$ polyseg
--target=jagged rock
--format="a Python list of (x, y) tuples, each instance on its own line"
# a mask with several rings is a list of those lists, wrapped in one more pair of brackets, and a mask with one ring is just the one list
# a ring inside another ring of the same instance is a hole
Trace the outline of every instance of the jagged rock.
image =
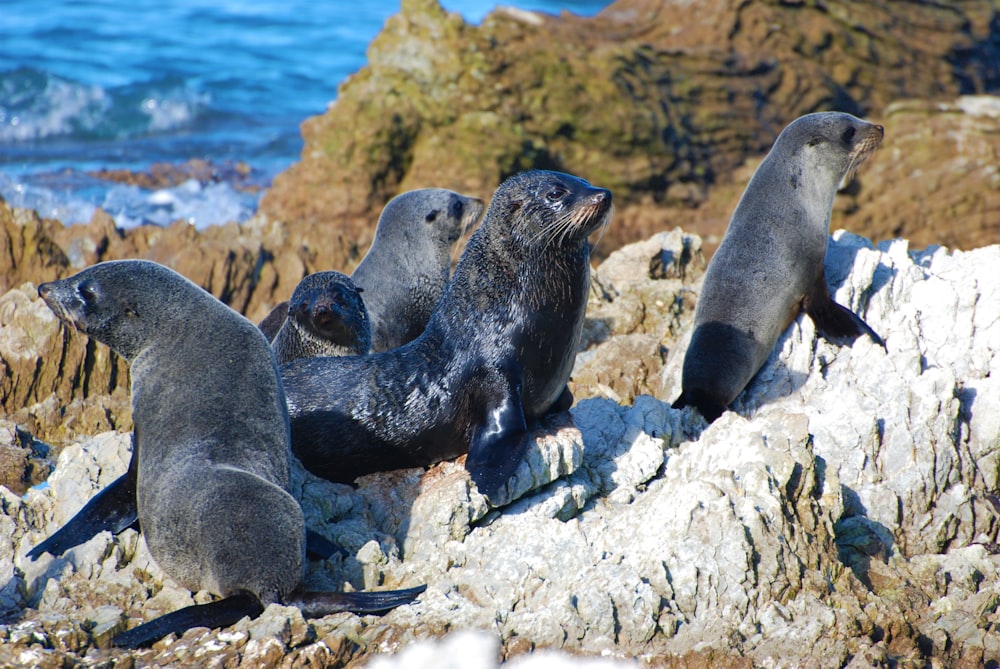
[(53, 469), (53, 464), (49, 457), (51, 449), (48, 445), (36, 439), (28, 432), (12, 422), (0, 418), (0, 485), (17, 494), (22, 494), (30, 487), (46, 480)]
[(938, 243), (952, 248), (971, 249), (1000, 242), (1000, 96), (964, 96), (952, 101), (902, 101), (891, 104), (877, 118), (888, 130), (883, 146), (864, 169), (863, 180), (838, 201), (835, 224), (877, 240), (905, 237), (916, 248)]
[(706, 265), (701, 248), (701, 239), (676, 228), (672, 231), (660, 233), (647, 240), (627, 245), (610, 254), (594, 273), (583, 336), (569, 388), (579, 397), (603, 396), (620, 403), (630, 403), (640, 394), (653, 394), (659, 386), (659, 375), (663, 362), (682, 329), (693, 320), (693, 302), (689, 286), (701, 277)]
[(983, 0), (947, 6), (917, 1), (858, 4), (845, 0), (820, 3), (720, 0), (698, 3), (651, 0), (619, 0), (593, 18), (498, 9), (474, 27), (442, 9), (437, 0), (406, 0), (369, 47), (367, 65), (342, 84), (328, 112), (304, 122), (302, 160), (277, 177), (260, 204), (267, 216), (307, 230), (315, 246), (351, 253), (353, 243), (365, 246), (378, 211), (392, 195), (410, 188), (437, 185), (487, 198), (506, 175), (529, 167), (552, 168), (575, 173), (613, 191), (621, 213), (608, 235), (608, 250), (663, 228), (663, 215), (632, 211), (620, 205), (654, 204), (686, 208), (704, 201), (708, 190), (749, 157), (764, 153), (782, 128), (800, 114), (833, 108), (870, 116), (900, 98), (951, 99), (960, 94), (996, 92), (1000, 87), (1000, 45), (996, 0)]
[(192, 159), (180, 164), (155, 163), (146, 170), (138, 171), (119, 169), (101, 169), (88, 172), (90, 176), (100, 179), (138, 186), (147, 189), (159, 189), (176, 187), (189, 180), (194, 180), (203, 185), (215, 183), (227, 183), (236, 191), (257, 192), (263, 189), (263, 178), (248, 165), (242, 162), (217, 164), (201, 159)]
[(97, 396), (111, 395), (118, 389), (120, 394), (128, 389), (127, 365), (107, 348), (61, 326), (57, 318), (38, 296), (35, 284), (27, 283), (0, 296), (0, 389), (1, 409), (24, 424), (37, 428), (37, 422), (27, 420), (29, 416), (43, 414), (56, 419), (34, 433), (38, 438), (55, 443), (66, 433), (78, 433), (73, 424), (75, 417), (86, 426), (97, 424), (105, 429), (124, 420), (126, 427), (130, 423), (131, 411), (105, 413), (95, 405), (78, 406), (63, 417), (63, 407), (90, 395)]
[[(217, 631), (194, 630), (134, 655), (135, 661), (184, 667), (216, 662), (269, 667), (358, 662), (455, 631), (480, 629), (490, 637), (472, 637), (484, 661), (497, 662), (492, 637), (505, 659), (544, 649), (629, 658), (657, 667), (885, 666), (902, 665), (987, 666), (1000, 660), (995, 628), (1000, 622), (1000, 556), (995, 555), (1000, 516), (993, 497), (1000, 484), (1000, 387), (993, 372), (1000, 363), (1000, 245), (961, 253), (938, 247), (912, 252), (905, 241), (873, 244), (851, 234), (837, 232), (828, 252), (827, 278), (838, 301), (859, 312), (886, 340), (886, 351), (864, 338), (841, 348), (819, 339), (804, 316), (783, 335), (770, 359), (736, 404), (710, 427), (692, 410), (673, 411), (687, 331), (667, 356), (656, 397), (641, 394), (628, 406), (600, 397), (578, 397), (570, 425), (557, 422), (543, 429), (555, 447), (540, 447), (517, 488), (525, 494), (496, 510), (477, 497), (460, 462), (365, 477), (356, 488), (320, 481), (297, 468), (292, 490), (303, 502), (309, 524), (341, 544), (346, 554), (310, 564), (305, 583), (311, 588), (373, 588), (428, 583), (418, 602), (377, 618), (342, 614), (308, 622), (288, 607), (270, 606), (262, 618)], [(63, 451), (48, 490), (33, 489), (22, 499), (0, 489), (0, 600), (8, 625), (0, 625), (0, 663), (17, 663), (23, 657), (46, 667), (81, 657), (122, 617), (133, 622), (204, 598), (165, 582), (135, 531), (98, 536), (62, 557), (25, 561), (24, 553), (126, 464), (128, 435), (110, 433)], [(685, 236), (677, 232), (624, 252), (598, 274), (606, 288), (674, 281), (650, 278), (650, 259)], [(662, 327), (674, 317), (653, 318), (657, 305), (643, 302), (650, 322)], [(700, 286), (696, 278), (675, 290), (695, 297)], [(621, 337), (613, 320), (606, 341)]]
[(64, 251), (52, 238), (47, 227), (34, 211), (21, 209), (12, 209), (0, 197), (0, 268), (4, 268), (0, 275), (0, 295), (27, 281), (41, 282), (54, 280), (64, 275), (70, 263)]

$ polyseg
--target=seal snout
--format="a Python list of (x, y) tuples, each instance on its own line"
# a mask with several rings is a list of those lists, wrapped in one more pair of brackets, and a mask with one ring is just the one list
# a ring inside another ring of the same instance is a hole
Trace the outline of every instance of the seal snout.
[(39, 297), (43, 300), (52, 312), (62, 321), (72, 324), (73, 322), (61, 297), (58, 282), (47, 282), (39, 285), (37, 289)]

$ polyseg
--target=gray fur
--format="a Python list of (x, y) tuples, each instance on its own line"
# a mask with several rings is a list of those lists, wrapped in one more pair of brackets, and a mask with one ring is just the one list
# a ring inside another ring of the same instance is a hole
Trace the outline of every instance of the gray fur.
[(280, 601), (301, 581), (305, 562), (305, 529), (302, 511), (288, 491), (290, 447), (287, 408), (274, 357), (262, 333), (253, 324), (174, 271), (148, 261), (128, 260), (97, 264), (72, 277), (39, 286), (39, 293), (62, 320), (109, 346), (131, 363), (133, 416), (138, 463), (137, 500), (139, 521), (152, 557), (172, 579), (193, 591), (204, 589), (226, 596), (243, 590), (252, 593), (264, 604)]
[(431, 188), (411, 191), (396, 196), (385, 206), (379, 220), (373, 244), (351, 276), (364, 293), (364, 298), (372, 325), (372, 350), (376, 352), (398, 347), (414, 339), (424, 330), (448, 280), (451, 264), (451, 248), (461, 235), (478, 221), (485, 207), (480, 199), (461, 195), (446, 189)]
[[(844, 113), (828, 112), (805, 115), (787, 125), (749, 182), (720, 245), (708, 267), (696, 309), (694, 331), (683, 365), (683, 393), (674, 406), (696, 405), (710, 421), (735, 399), (764, 363), (781, 333), (804, 308), (822, 329), (830, 311), (844, 309), (830, 300), (823, 273), (832, 206), (839, 185), (881, 141), (883, 128)], [(858, 328), (878, 338), (862, 321)]]
[(360, 355), (368, 353), (371, 348), (372, 336), (368, 312), (359, 290), (350, 277), (334, 270), (309, 274), (298, 284), (289, 302), (285, 321), (274, 337), (272, 347), (280, 365), (300, 357)]

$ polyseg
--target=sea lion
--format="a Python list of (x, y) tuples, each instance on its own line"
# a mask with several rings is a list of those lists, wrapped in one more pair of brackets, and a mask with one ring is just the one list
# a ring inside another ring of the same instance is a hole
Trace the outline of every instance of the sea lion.
[(272, 346), (279, 364), (301, 357), (355, 355), (367, 354), (371, 347), (372, 335), (368, 312), (359, 289), (347, 275), (334, 271), (323, 271), (305, 276), (296, 287), (289, 302), (285, 321), (273, 338)]
[(133, 648), (194, 626), (227, 626), (246, 616), (257, 616), (268, 603), (296, 604), (312, 617), (345, 610), (364, 612), (384, 611), (413, 600), (423, 588), (377, 593), (309, 593), (299, 588), (305, 566), (306, 534), (302, 510), (288, 491), (290, 458), (288, 413), (275, 359), (262, 334), (253, 324), (174, 271), (150, 261), (130, 260), (97, 264), (69, 278), (40, 285), (38, 294), (62, 321), (110, 347), (131, 363), (134, 445), (130, 474), (134, 476), (138, 519), (152, 557), (171, 578), (191, 590), (210, 590), (225, 599), (175, 611), (114, 637), (114, 644)]
[(695, 312), (694, 331), (682, 365), (682, 392), (673, 407), (694, 406), (710, 422), (717, 418), (745, 387), (764, 364), (782, 331), (804, 310), (824, 337), (854, 340), (862, 333), (884, 347), (882, 339), (859, 317), (831, 299), (823, 272), (833, 202), (838, 187), (876, 148), (884, 136), (884, 128), (845, 113), (827, 112), (804, 115), (787, 126), (753, 175), (731, 219), (723, 240), (709, 263)]
[(529, 423), (549, 412), (569, 409), (573, 397), (566, 388), (580, 339), (589, 288), (590, 234), (610, 224), (613, 195), (576, 177), (556, 172), (528, 171), (509, 178), (497, 189), (482, 224), (471, 238), (423, 334), (401, 348), (359, 357), (298, 359), (280, 367), (290, 409), (294, 451), (311, 472), (334, 481), (349, 482), (366, 473), (397, 468), (423, 466), (468, 452), (466, 466), (480, 491), (491, 497), (503, 487), (521, 460), (526, 447)]
[(448, 280), (451, 267), (451, 248), (461, 235), (478, 221), (484, 208), (482, 200), (438, 187), (405, 192), (390, 200), (381, 213), (372, 245), (352, 275), (354, 282), (362, 289), (372, 325), (372, 350), (376, 352), (398, 347), (414, 339), (424, 330)]

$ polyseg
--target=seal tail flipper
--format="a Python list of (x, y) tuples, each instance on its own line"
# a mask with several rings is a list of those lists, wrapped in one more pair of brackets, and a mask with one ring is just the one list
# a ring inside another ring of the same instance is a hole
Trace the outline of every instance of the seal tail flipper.
[(383, 613), (402, 605), (412, 603), (426, 588), (425, 584), (413, 588), (383, 591), (348, 592), (344, 593), (295, 591), (285, 598), (284, 603), (299, 608), (305, 618), (318, 618), (335, 613), (344, 612), (367, 614)]
[(27, 557), (34, 560), (46, 551), (55, 557), (72, 548), (87, 541), (102, 531), (106, 530), (116, 534), (136, 524), (138, 520), (136, 497), (136, 481), (131, 463), (129, 470), (89, 500), (85, 506), (64, 525), (54, 533), (27, 553)]
[(670, 405), (674, 409), (682, 409), (689, 406), (695, 407), (708, 423), (714, 422), (726, 409), (726, 406), (720, 404), (698, 390), (692, 390), (690, 391), (682, 391), (681, 395)]
[(192, 627), (201, 627), (216, 628), (229, 626), (248, 616), (254, 618), (264, 611), (264, 607), (256, 596), (248, 592), (240, 592), (224, 599), (206, 604), (189, 606), (167, 614), (119, 634), (112, 639), (112, 644), (122, 648), (139, 648), (148, 646), (165, 636), (172, 633), (181, 634)]

